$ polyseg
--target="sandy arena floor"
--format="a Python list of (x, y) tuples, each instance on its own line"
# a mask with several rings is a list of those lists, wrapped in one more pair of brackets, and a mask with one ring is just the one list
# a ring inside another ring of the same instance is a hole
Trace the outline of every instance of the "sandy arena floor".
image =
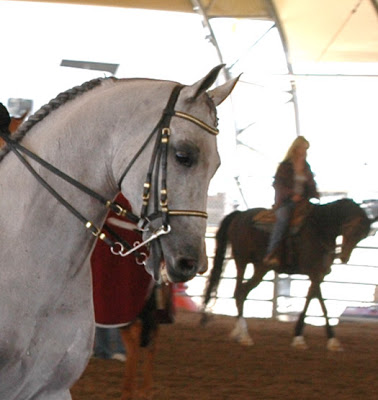
[[(307, 326), (305, 332), (310, 349), (306, 351), (296, 350), (290, 347), (294, 324), (270, 320), (248, 319), (248, 326), (256, 344), (251, 347), (243, 347), (229, 340), (229, 334), (234, 324), (234, 318), (216, 315), (205, 328), (199, 326), (200, 314), (179, 310), (174, 325), (162, 325), (159, 349), (155, 369), (155, 400), (321, 400), (325, 399), (340, 400), (376, 400), (378, 391), (378, 347), (377, 332), (378, 326), (376, 322), (344, 322), (336, 327), (336, 334), (344, 347), (344, 351), (335, 353), (326, 350), (326, 342), (324, 328)], [(124, 364), (118, 361), (92, 359), (81, 378), (72, 389), (73, 400), (108, 400), (119, 399)]]

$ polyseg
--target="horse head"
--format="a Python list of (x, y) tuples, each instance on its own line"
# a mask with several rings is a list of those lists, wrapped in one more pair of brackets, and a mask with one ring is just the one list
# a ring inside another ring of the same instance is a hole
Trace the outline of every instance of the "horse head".
[(372, 222), (368, 217), (364, 211), (355, 203), (350, 200), (349, 199), (351, 207), (349, 207), (348, 216), (342, 224), (341, 230), (342, 240), (342, 249), (339, 257), (342, 262), (346, 264), (349, 261), (352, 251), (361, 240), (367, 237), (370, 231), (370, 227)]
[[(212, 90), (207, 90), (213, 85), (223, 65), (220, 65), (212, 70), (202, 79), (190, 86), (171, 86), (165, 102), (166, 106), (161, 121), (167, 118), (168, 124), (157, 128), (162, 131), (162, 148), (159, 143), (149, 146), (148, 151), (154, 158), (157, 153), (155, 166), (151, 168), (152, 162), (148, 160), (150, 167), (150, 178), (144, 184), (142, 211), (147, 217), (146, 228), (143, 236), (144, 240), (150, 240), (157, 232), (164, 233), (150, 241), (150, 254), (146, 264), (147, 270), (158, 280), (160, 275), (159, 266), (164, 262), (168, 278), (174, 282), (190, 280), (198, 273), (206, 272), (207, 260), (205, 245), (207, 194), (210, 181), (220, 164), (216, 141), (217, 129), (216, 107), (230, 94), (238, 79), (233, 79)], [(121, 182), (121, 190), (134, 206), (138, 200), (128, 192), (128, 184), (133, 176), (127, 176)], [(137, 169), (143, 172), (147, 164)], [(143, 176), (139, 175), (138, 181)]]

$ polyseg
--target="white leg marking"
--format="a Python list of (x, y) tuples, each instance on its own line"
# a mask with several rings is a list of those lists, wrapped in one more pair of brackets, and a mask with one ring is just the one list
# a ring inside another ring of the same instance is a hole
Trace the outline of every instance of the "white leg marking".
[(344, 350), (341, 344), (337, 338), (332, 338), (328, 340), (327, 345), (327, 349), (330, 351), (342, 351)]
[(249, 334), (247, 326), (247, 324), (244, 318), (240, 317), (237, 321), (237, 322), (234, 328), (230, 334), (230, 337), (239, 343), (244, 346), (250, 346), (254, 344), (253, 340)]
[(292, 341), (291, 346), (297, 349), (303, 350), (307, 350), (308, 349), (308, 345), (307, 345), (305, 340), (303, 336), (295, 336)]

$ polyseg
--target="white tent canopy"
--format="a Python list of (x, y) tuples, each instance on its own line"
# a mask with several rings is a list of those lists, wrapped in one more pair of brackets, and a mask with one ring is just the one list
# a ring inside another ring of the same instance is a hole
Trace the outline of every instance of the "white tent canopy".
[(256, 19), (275, 20), (280, 25), (287, 44), (289, 59), (292, 63), (325, 61), (330, 62), (378, 62), (378, 29), (377, 2), (372, 0), (230, 0), (131, 0), (39, 0), (39, 2), (110, 6), (183, 12), (200, 12), (199, 6), (208, 18), (221, 17), (252, 18)]

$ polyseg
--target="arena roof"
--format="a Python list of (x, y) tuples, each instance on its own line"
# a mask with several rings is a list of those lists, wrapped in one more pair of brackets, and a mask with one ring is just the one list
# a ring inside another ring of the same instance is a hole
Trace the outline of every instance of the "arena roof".
[(378, 7), (377, 0), (232, 0), (128, 0), (40, 0), (38, 2), (96, 5), (158, 10), (193, 13), (200, 7), (208, 18), (219, 17), (227, 17), (265, 19), (275, 20), (279, 24), (286, 43), (289, 63), (308, 61), (337, 62), (378, 62)]

